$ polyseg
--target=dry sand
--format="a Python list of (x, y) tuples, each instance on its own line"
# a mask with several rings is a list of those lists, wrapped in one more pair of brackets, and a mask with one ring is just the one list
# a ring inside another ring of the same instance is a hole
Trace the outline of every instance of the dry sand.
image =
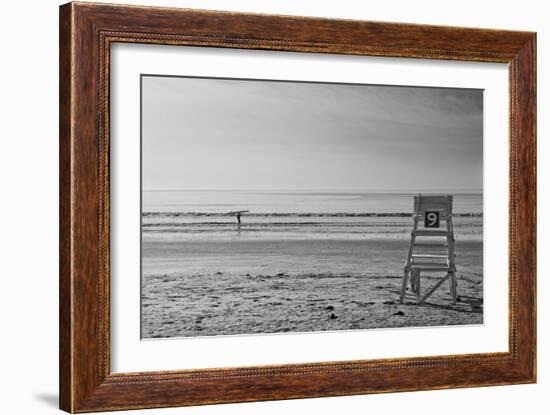
[[(415, 305), (412, 295), (408, 292), (403, 305), (399, 305), (399, 292), (401, 283), (403, 262), (406, 255), (407, 240), (314, 241), (172, 242), (145, 242), (142, 289), (142, 337), (150, 338), (339, 330), (474, 324), (483, 323), (482, 241), (468, 241), (457, 244), (458, 283), (459, 303), (451, 306), (448, 283), (443, 284), (423, 305)], [(422, 276), (422, 290), (427, 290), (443, 275)], [(176, 270), (185, 269), (185, 274)]]

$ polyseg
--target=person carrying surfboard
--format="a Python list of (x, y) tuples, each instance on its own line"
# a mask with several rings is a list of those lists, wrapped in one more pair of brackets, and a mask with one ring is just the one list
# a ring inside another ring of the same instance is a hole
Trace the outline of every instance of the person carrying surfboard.
[(237, 224), (239, 228), (241, 225), (241, 216), (243, 213), (247, 213), (250, 211), (246, 210), (242, 210), (244, 211), (235, 211), (226, 213), (226, 215), (235, 216), (236, 216), (237, 220)]

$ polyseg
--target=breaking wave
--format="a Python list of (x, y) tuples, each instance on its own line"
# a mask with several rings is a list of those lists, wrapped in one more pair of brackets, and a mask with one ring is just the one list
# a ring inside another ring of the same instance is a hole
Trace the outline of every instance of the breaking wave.
[[(243, 217), (273, 218), (278, 217), (299, 217), (297, 218), (308, 217), (318, 218), (327, 217), (341, 217), (343, 218), (350, 217), (411, 217), (412, 213), (392, 212), (376, 213), (372, 212), (352, 213), (341, 212), (337, 213), (280, 213), (276, 212), (266, 213), (252, 213), (243, 213)], [(225, 217), (232, 216), (224, 213), (202, 212), (143, 212), (142, 217)], [(457, 213), (453, 214), (453, 217), (482, 217), (483, 213), (472, 213)]]

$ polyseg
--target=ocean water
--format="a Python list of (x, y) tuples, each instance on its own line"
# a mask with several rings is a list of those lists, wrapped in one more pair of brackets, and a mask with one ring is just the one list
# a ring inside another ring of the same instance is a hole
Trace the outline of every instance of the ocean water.
[[(414, 195), (401, 193), (334, 192), (304, 191), (144, 191), (142, 201), (142, 234), (145, 239), (175, 240), (180, 241), (264, 239), (270, 240), (323, 239), (409, 238)], [(463, 239), (482, 239), (483, 194), (465, 194), (455, 194), (453, 205), (455, 233)], [(226, 213), (241, 210), (249, 210), (241, 218), (242, 224), (238, 226), (236, 218)]]

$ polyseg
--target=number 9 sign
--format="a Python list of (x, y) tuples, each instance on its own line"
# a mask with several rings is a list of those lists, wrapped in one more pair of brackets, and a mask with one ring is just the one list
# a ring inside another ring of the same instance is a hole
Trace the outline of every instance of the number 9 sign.
[(426, 211), (425, 214), (425, 221), (424, 226), (427, 228), (439, 228), (440, 224), (439, 212), (437, 211)]

